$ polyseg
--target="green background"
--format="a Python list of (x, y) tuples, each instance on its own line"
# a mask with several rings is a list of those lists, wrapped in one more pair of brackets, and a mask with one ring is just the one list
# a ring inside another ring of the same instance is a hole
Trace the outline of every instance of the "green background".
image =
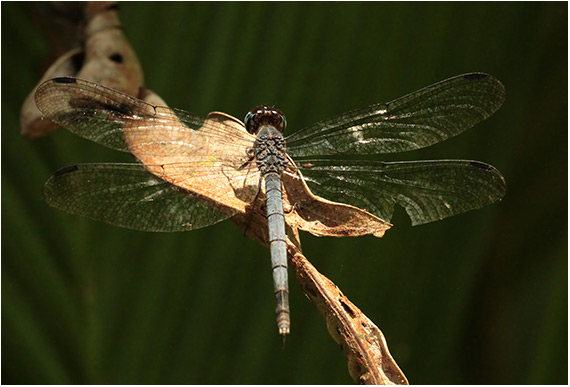
[[(393, 228), (382, 238), (318, 238), (302, 233), (305, 256), (381, 328), (394, 357), (412, 384), (567, 383), (568, 360), (567, 267), (567, 3), (501, 3), (144, 3), (121, 3), (121, 20), (143, 66), (146, 84), (173, 106), (203, 115), (217, 109), (241, 118), (247, 110), (260, 104), (276, 104), (286, 113), (291, 132), (340, 112), (378, 102), (386, 102), (450, 76), (475, 71), (491, 73), (503, 82), (508, 93), (504, 106), (489, 119), (460, 136), (424, 150), (399, 155), (398, 159), (467, 158), (494, 164), (507, 178), (507, 194), (502, 202), (439, 222), (413, 228), (403, 212), (395, 215)], [(53, 32), (37, 21), (47, 17), (29, 4), (2, 3), (2, 383), (317, 383), (351, 383), (343, 353), (328, 335), (324, 321), (291, 279), (292, 332), (283, 350), (276, 331), (268, 251), (248, 239), (229, 221), (189, 233), (153, 234), (120, 229), (71, 216), (48, 207), (41, 199), (42, 184), (58, 167), (85, 162), (130, 160), (127, 156), (61, 131), (31, 142), (20, 138), (18, 117), (21, 103), (53, 58), (48, 40)]]

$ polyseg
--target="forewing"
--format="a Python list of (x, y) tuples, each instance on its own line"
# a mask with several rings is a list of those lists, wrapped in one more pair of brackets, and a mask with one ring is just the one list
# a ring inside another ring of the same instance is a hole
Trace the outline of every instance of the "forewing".
[(504, 179), (498, 170), (491, 166), (477, 161), (459, 160), (420, 161), (404, 162), (342, 161), (336, 160), (312, 160), (299, 163), (299, 169), (313, 193), (326, 199), (352, 205), (365, 210), (389, 222), (397, 204), (404, 208), (414, 225), (435, 221), (481, 207), (499, 200), (504, 196), (506, 188)]
[(148, 172), (141, 164), (108, 164), (84, 164), (62, 168), (49, 178), (44, 187), (43, 194), (48, 204), (66, 212), (110, 224), (136, 230), (161, 232), (186, 231), (211, 225), (229, 217), (233, 212), (226, 208), (218, 207), (211, 201), (168, 183)]
[(377, 104), (351, 111), (333, 118), (319, 122), (287, 137), (288, 152), (294, 157), (319, 156), (356, 153), (361, 154), (393, 153), (423, 148), (457, 135), (493, 114), (503, 103), (505, 96), (505, 90), (502, 84), (492, 76), (481, 73), (471, 73), (450, 78), (412, 93), (388, 103)]
[(217, 142), (226, 148), (226, 153), (243, 153), (244, 149), (252, 145), (254, 138), (250, 135), (237, 131), (235, 127), (218, 122), (213, 125), (203, 118), (180, 110), (153, 105), (133, 97), (95, 83), (75, 78), (63, 77), (48, 80), (39, 86), (35, 95), (35, 103), (46, 117), (77, 135), (113, 149), (133, 153), (134, 148), (139, 154), (157, 156), (176, 154), (202, 158), (200, 147), (194, 143), (198, 137), (204, 141)]

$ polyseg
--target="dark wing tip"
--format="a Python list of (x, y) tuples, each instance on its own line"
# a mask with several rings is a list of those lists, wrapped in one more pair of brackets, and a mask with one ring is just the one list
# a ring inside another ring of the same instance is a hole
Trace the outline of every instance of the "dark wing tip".
[(465, 79), (472, 80), (484, 79), (489, 77), (491, 75), (484, 73), (470, 73), (468, 74), (463, 75), (464, 80)]
[(56, 177), (71, 173), (72, 173), (78, 170), (80, 168), (76, 165), (72, 165), (74, 166), (70, 166), (64, 167), (56, 171), (53, 175), (53, 177)]
[(470, 161), (469, 163), (472, 167), (487, 171), (494, 175), (500, 195), (499, 199), (505, 195), (506, 191), (506, 182), (503, 176), (500, 171), (493, 166), (482, 162), (476, 161)]
[(42, 190), (42, 194), (43, 200), (47, 202), (50, 206), (62, 209), (60, 205), (60, 194), (58, 191), (58, 182), (61, 177), (66, 178), (65, 176), (69, 174), (74, 173), (79, 170), (79, 165), (73, 165), (64, 167), (58, 170), (52, 175), (48, 179), (45, 183)]
[(476, 83), (480, 82), (486, 86), (484, 86), (488, 94), (489, 102), (492, 103), (492, 109), (488, 112), (488, 116), (489, 116), (499, 109), (505, 100), (506, 96), (506, 90), (503, 84), (496, 78), (489, 74), (476, 72), (462, 75), (462, 78), (467, 81)]
[(77, 79), (72, 77), (58, 77), (51, 79), (52, 82), (60, 84), (68, 84), (77, 83)]
[(496, 191), (496, 195), (493, 197), (497, 198), (490, 203), (494, 202), (496, 200), (501, 200), (505, 196), (506, 192), (506, 183), (505, 179), (499, 170), (493, 166), (482, 162), (476, 161), (470, 161), (469, 164), (471, 166), (487, 172), (493, 177), (494, 184)]
[(504, 101), (504, 95), (506, 92), (504, 85), (497, 79), (493, 76), (489, 74), (477, 72), (473, 72), (475, 73), (470, 73), (462, 75), (461, 77), (466, 80), (471, 81), (476, 81), (485, 80), (484, 82), (490, 83), (494, 84), (494, 88), (502, 95)]
[(495, 168), (488, 164), (477, 161), (470, 161), (469, 164), (474, 167), (477, 168), (487, 170), (494, 170)]

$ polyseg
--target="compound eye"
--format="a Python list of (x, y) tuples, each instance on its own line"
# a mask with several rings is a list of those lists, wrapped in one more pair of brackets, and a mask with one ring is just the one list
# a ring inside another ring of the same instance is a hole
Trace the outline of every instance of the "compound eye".
[(247, 113), (244, 119), (244, 123), (247, 131), (252, 134), (256, 134), (261, 120), (264, 114), (267, 110), (266, 106), (261, 106), (252, 109)]
[(286, 118), (283, 113), (280, 113), (280, 114), (282, 121), (282, 128), (281, 132), (284, 132), (287, 126), (287, 122)]
[(281, 132), (283, 132), (286, 126), (286, 120), (282, 111), (278, 109), (264, 106), (260, 106), (249, 111), (244, 118), (244, 123), (247, 131), (252, 134), (256, 134), (261, 126), (266, 125), (273, 126)]
[(247, 113), (244, 119), (244, 122), (246, 129), (249, 133), (253, 133), (252, 130), (253, 121), (252, 121), (254, 117), (254, 113), (252, 113), (251, 111)]
[(270, 113), (271, 118), (270, 119), (271, 124), (281, 132), (283, 133), (286, 128), (287, 125), (287, 121), (284, 114), (280, 109), (276, 108), (270, 108), (272, 109), (267, 111)]

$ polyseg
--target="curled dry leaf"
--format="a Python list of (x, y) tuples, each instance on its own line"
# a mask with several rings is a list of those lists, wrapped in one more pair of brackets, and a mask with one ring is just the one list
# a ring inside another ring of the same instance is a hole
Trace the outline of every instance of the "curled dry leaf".
[(329, 334), (341, 347), (347, 357), (349, 373), (358, 384), (408, 384), (407, 379), (390, 354), (384, 336), (378, 327), (347, 298), (334, 283), (316, 270), (293, 243), (288, 243), (289, 264), (295, 272), (298, 280), (306, 295), (325, 318)]
[[(351, 208), (343, 214), (344, 207), (314, 196), (302, 180), (284, 174), (284, 198), (290, 211), (287, 220), (288, 261), (306, 295), (325, 318), (329, 333), (341, 347), (347, 357), (349, 373), (356, 382), (363, 384), (408, 384), (407, 379), (390, 354), (385, 338), (377, 326), (348, 299), (333, 282), (317, 271), (303, 255), (301, 251), (297, 227), (319, 235), (356, 235), (364, 230), (351, 225), (351, 221), (366, 221), (364, 211), (353, 212)], [(223, 202), (227, 206), (237, 211), (231, 219), (248, 237), (267, 247), (268, 235), (267, 219), (262, 200), (251, 201), (255, 204), (247, 204), (231, 191), (219, 193), (213, 185), (207, 188), (194, 185), (181, 181), (172, 181), (192, 191)], [(225, 122), (237, 131), (236, 136), (248, 136), (241, 121), (222, 113), (213, 113), (208, 116), (208, 120)], [(211, 144), (203, 144), (199, 145), (212, 156), (222, 159), (225, 154), (223, 149), (218, 149)], [(147, 102), (158, 105), (166, 105), (155, 93), (147, 91), (144, 98)], [(321, 219), (319, 211), (326, 213), (337, 211), (347, 218), (329, 219)], [(183, 159), (169, 160), (145, 160), (151, 164), (159, 162), (183, 162)], [(226, 174), (218, 178), (231, 180), (230, 176), (238, 171), (226, 170)], [(162, 173), (164, 178), (168, 176), (167, 170), (163, 169), (152, 172), (157, 174)], [(300, 208), (306, 208), (304, 213), (299, 210), (299, 203), (291, 208), (290, 202), (303, 203)], [(166, 142), (177, 142), (180, 138), (172, 138)], [(216, 126), (209, 127), (205, 125), (206, 130), (215, 130)], [(152, 153), (164, 156), (165, 152), (145, 152)], [(384, 224), (371, 222), (376, 227)], [(349, 224), (343, 229), (343, 220)], [(144, 144), (149, 142), (144, 140), (136, 144)], [(252, 191), (249, 198), (257, 192)], [(152, 136), (150, 131), (145, 135)], [(332, 231), (327, 231), (328, 225)]]
[(85, 9), (87, 23), (85, 29), (86, 38), (84, 43), (85, 57), (85, 63), (78, 73), (77, 77), (89, 80), (123, 92), (130, 95), (137, 96), (143, 84), (143, 72), (137, 57), (133, 49), (124, 34), (117, 10), (117, 2), (87, 2)]
[[(331, 336), (340, 344), (348, 360), (349, 372), (355, 381), (365, 384), (407, 384), (407, 380), (391, 356), (382, 333), (359, 309), (350, 302), (334, 284), (315, 269), (302, 254), (297, 228), (321, 236), (355, 236), (369, 234), (381, 237), (390, 224), (356, 207), (328, 201), (312, 194), (298, 173), (297, 175), (284, 175), (284, 206), (288, 211), (286, 215), (289, 262), (306, 295), (324, 316)], [(142, 88), (143, 80), (142, 71), (135, 54), (122, 33), (114, 1), (99, 3), (85, 3), (86, 24), (83, 48), (69, 51), (53, 64), (39, 82), (58, 76), (75, 76), (93, 81), (143, 99), (156, 106), (166, 105), (158, 95)], [(267, 246), (267, 220), (261, 201), (254, 201), (259, 177), (254, 173), (244, 179), (242, 170), (226, 168), (216, 178), (231, 184), (211, 184), (217, 180), (184, 169), (183, 163), (189, 163), (188, 154), (159, 150), (152, 152), (140, 148), (146, 135), (149, 139), (155, 135), (154, 126), (149, 126), (147, 131), (131, 131), (123, 127), (127, 144), (137, 136), (131, 152), (154, 174), (176, 185), (198, 194), (206, 201), (223, 211), (235, 215), (231, 218), (249, 238)], [(34, 89), (24, 103), (21, 114), (22, 135), (31, 138), (43, 135), (55, 129), (55, 125), (43, 118), (33, 101)], [(180, 131), (182, 138), (164, 139), (164, 142), (189, 141), (202, 151), (199, 155), (212, 155), (212, 163), (222, 163), (229, 155), (228, 150), (207, 142), (193, 131)], [(215, 112), (209, 115), (203, 130), (217, 130), (222, 122), (239, 139), (253, 143), (253, 137), (246, 132), (242, 122), (226, 114)], [(168, 108), (153, 108), (146, 113), (151, 117), (177, 121), (176, 115)], [(155, 154), (151, 158), (142, 154)], [(248, 160), (244, 154), (244, 163)]]
[[(298, 281), (305, 294), (324, 317), (330, 335), (339, 344), (347, 357), (349, 373), (356, 382), (362, 384), (408, 384), (407, 379), (390, 354), (384, 336), (378, 327), (347, 298), (334, 283), (317, 271), (301, 252), (297, 231), (287, 226), (288, 259), (289, 265), (295, 273)], [(247, 214), (237, 214), (232, 217), (232, 221), (242, 229), (246, 236), (267, 247), (267, 219), (260, 203)]]
[[(61, 76), (72, 76), (93, 81), (134, 96), (138, 95), (143, 82), (142, 70), (135, 53), (123, 33), (117, 10), (117, 2), (85, 2), (83, 8), (84, 20), (76, 20), (77, 24), (84, 27), (76, 39), (82, 46), (66, 53), (57, 60), (49, 68), (42, 77), (38, 85), (48, 79)], [(59, 126), (44, 118), (33, 102), (37, 84), (23, 103), (20, 115), (21, 135), (27, 138), (34, 138), (48, 134)]]
[[(298, 281), (305, 294), (324, 317), (330, 335), (342, 348), (347, 358), (349, 373), (356, 382), (362, 384), (408, 384), (407, 379), (394, 360), (389, 352), (385, 338), (377, 326), (348, 299), (334, 283), (316, 270), (301, 252), (297, 231), (288, 227), (288, 257), (289, 265), (295, 273)], [(247, 214), (237, 214), (232, 217), (232, 221), (242, 229), (246, 236), (267, 247), (267, 219), (262, 208), (259, 204)]]
[[(179, 188), (181, 192), (192, 196), (193, 200), (205, 201), (230, 216), (246, 235), (264, 245), (268, 246), (268, 224), (263, 200), (257, 200), (260, 178), (256, 165), (246, 149), (252, 146), (255, 138), (247, 132), (240, 121), (222, 113), (211, 113), (205, 121), (180, 111), (143, 102), (91, 83), (72, 79), (59, 80), (39, 89), (36, 98), (50, 117), (59, 122), (66, 122), (66, 116), (76, 109), (84, 109), (79, 118), (107, 126), (103, 129), (107, 136), (98, 138), (101, 143), (120, 150), (128, 150), (139, 159), (149, 172)], [(289, 230), (289, 260), (305, 292), (325, 317), (329, 331), (335, 340), (341, 344), (348, 358), (350, 374), (357, 380), (364, 383), (401, 383), (406, 381), (388, 353), (383, 335), (330, 281), (318, 273), (300, 253), (296, 228), (322, 235), (359, 235), (367, 233), (381, 235), (389, 224), (355, 207), (327, 201), (313, 195), (299, 174), (289, 171), (283, 196), (286, 210), (286, 220)], [(68, 102), (52, 113), (49, 103), (43, 103), (47, 92), (51, 100)], [(162, 104), (156, 95), (145, 93), (145, 99)], [(90, 125), (96, 135), (98, 129)], [(81, 129), (81, 121), (75, 121)], [(192, 129), (181, 122), (197, 128)], [(291, 243), (291, 236), (297, 243)], [(59, 87), (48, 87), (55, 84)]]
[(69, 76), (77, 73), (76, 63), (81, 62), (83, 57), (82, 49), (75, 49), (66, 53), (53, 63), (43, 76), (36, 86), (25, 99), (20, 112), (21, 136), (28, 138), (35, 138), (46, 134), (58, 128), (59, 125), (50, 120), (44, 119), (43, 115), (37, 107), (34, 101), (34, 96), (38, 85), (51, 78), (61, 76)]

